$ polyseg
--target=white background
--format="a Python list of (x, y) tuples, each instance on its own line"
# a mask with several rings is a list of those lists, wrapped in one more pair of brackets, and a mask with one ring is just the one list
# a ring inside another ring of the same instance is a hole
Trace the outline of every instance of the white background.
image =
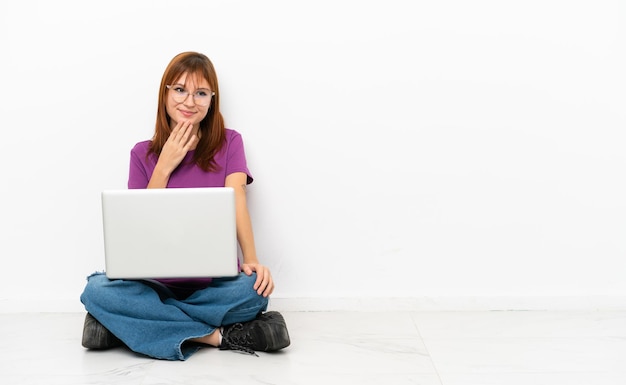
[(369, 300), (408, 299), (424, 305), (449, 297), (456, 306), (471, 308), (472, 301), (515, 307), (520, 298), (556, 305), (565, 297), (595, 306), (609, 298), (626, 298), (626, 150), (626, 7), (620, 0), (458, 1), (156, 1), (2, 0), (0, 7), (0, 111), (1, 115), (0, 170), (0, 302), (3, 311), (83, 309), (78, 300), (88, 274), (103, 267), (100, 190), (126, 187), (130, 148), (153, 134), (158, 86), (167, 62), (180, 51), (195, 50), (207, 54), (217, 66), (226, 125), (242, 133), (255, 183), (248, 190), (259, 256), (272, 269), (277, 285), (274, 298), (303, 303), (314, 298), (321, 308), (339, 299)]

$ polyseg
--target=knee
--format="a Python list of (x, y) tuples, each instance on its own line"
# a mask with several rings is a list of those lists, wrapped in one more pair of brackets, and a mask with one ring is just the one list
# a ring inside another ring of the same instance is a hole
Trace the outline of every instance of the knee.
[(265, 310), (267, 307), (269, 302), (269, 298), (258, 294), (258, 292), (254, 289), (254, 285), (258, 276), (254, 273), (250, 276), (242, 274), (245, 278), (243, 279), (244, 283), (245, 291), (247, 299), (247, 302), (249, 306), (257, 307), (262, 310)]
[(265, 297), (260, 296), (254, 288), (257, 278), (257, 274), (253, 273), (249, 276), (242, 272), (239, 278), (241, 285), (242, 290), (249, 296), (254, 297), (258, 297), (263, 298)]
[(244, 273), (240, 273), (240, 275), (235, 280), (236, 284), (233, 287), (233, 294), (238, 297), (239, 297), (241, 301), (249, 306), (258, 307), (266, 307), (269, 299), (258, 294), (254, 288), (257, 278), (257, 274), (253, 273), (249, 276)]

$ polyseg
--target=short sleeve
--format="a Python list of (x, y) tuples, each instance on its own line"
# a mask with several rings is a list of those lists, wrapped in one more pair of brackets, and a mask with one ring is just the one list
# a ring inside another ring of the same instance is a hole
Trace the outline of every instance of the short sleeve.
[(237, 132), (233, 130), (227, 130), (230, 137), (228, 141), (227, 158), (225, 174), (227, 176), (236, 172), (244, 172), (247, 176), (247, 184), (251, 184), (253, 182), (253, 178), (248, 168), (246, 158), (242, 136)]
[(142, 189), (147, 188), (151, 175), (148, 175), (146, 160), (146, 156), (148, 147), (148, 142), (140, 142), (134, 146), (130, 153), (130, 163), (129, 168), (128, 189)]

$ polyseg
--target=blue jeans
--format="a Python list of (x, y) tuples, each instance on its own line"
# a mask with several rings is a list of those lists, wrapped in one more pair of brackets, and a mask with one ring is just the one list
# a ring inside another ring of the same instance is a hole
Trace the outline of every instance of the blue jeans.
[(267, 310), (268, 299), (257, 294), (253, 287), (257, 275), (248, 276), (242, 273), (233, 278), (215, 278), (208, 288), (198, 290), (185, 299), (177, 298), (168, 288), (160, 284), (147, 281), (123, 280), (109, 280), (104, 273), (96, 273), (88, 277), (88, 282), (80, 298), (87, 311), (129, 347), (133, 351), (159, 359), (176, 360), (184, 360), (199, 349), (199, 345), (187, 342), (188, 340), (209, 335), (221, 326), (253, 320), (260, 312)]

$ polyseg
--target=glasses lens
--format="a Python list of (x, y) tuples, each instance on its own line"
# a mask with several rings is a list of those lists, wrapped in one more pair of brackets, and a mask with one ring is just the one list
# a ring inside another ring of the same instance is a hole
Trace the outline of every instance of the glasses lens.
[(211, 94), (209, 92), (205, 91), (198, 91), (192, 96), (194, 97), (194, 101), (197, 105), (202, 106), (207, 106), (210, 102), (211, 98)]
[(167, 86), (174, 101), (179, 102), (183, 102), (188, 96), (188, 91), (181, 87), (177, 86)]

